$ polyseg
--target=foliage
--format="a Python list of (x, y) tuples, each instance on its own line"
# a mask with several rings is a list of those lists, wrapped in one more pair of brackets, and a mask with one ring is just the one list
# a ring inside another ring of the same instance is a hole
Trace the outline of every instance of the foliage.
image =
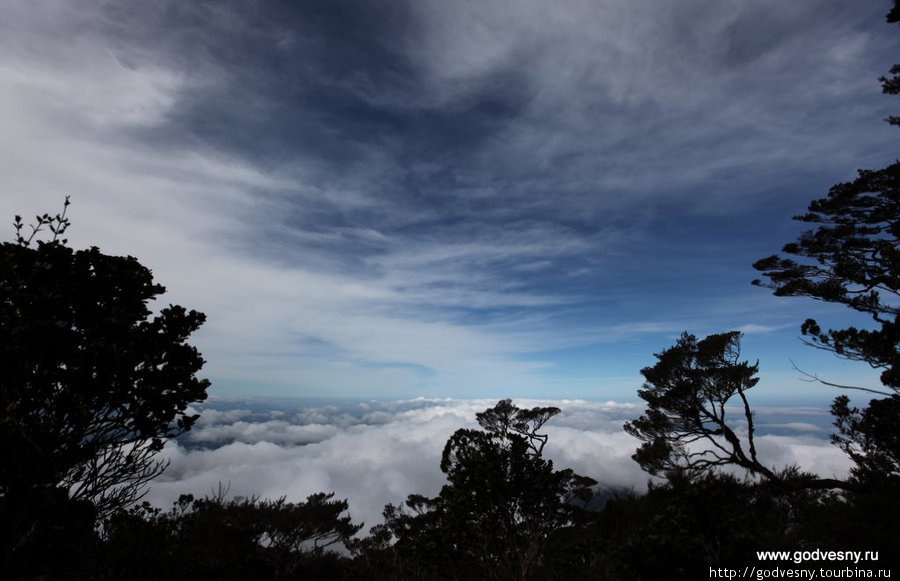
[(893, 23), (900, 22), (900, 0), (893, 0), (893, 6), (891, 10), (887, 15), (887, 23)]
[[(900, 65), (896, 64), (890, 70), (891, 77), (882, 76), (879, 80), (881, 81), (884, 94), (895, 95), (900, 94)], [(900, 22), (900, 0), (894, 0), (892, 9), (887, 15), (886, 19), (888, 23), (896, 23)], [(885, 120), (892, 125), (900, 125), (900, 117), (894, 116), (890, 116)]]
[[(835, 495), (821, 491), (795, 490), (788, 493), (769, 484), (742, 480), (733, 475), (708, 471), (689, 479), (677, 474), (662, 485), (651, 485), (646, 495), (626, 495), (609, 501), (591, 528), (598, 541), (593, 567), (594, 579), (696, 579), (707, 574), (710, 568), (734, 567), (755, 561), (755, 551), (762, 548), (792, 550), (811, 542), (813, 546), (833, 546), (803, 525), (812, 517), (835, 506)], [(784, 477), (800, 478), (799, 474)]]
[(882, 170), (861, 170), (855, 182), (834, 185), (827, 198), (813, 201), (807, 213), (794, 219), (819, 225), (817, 230), (804, 233), (798, 241), (784, 246), (783, 252), (801, 259), (784, 258), (774, 255), (756, 262), (753, 266), (770, 279), (766, 284), (756, 279), (753, 284), (773, 288), (775, 296), (802, 296), (843, 305), (869, 316), (876, 324), (876, 329), (859, 329), (855, 327), (824, 332), (815, 320), (807, 318), (800, 330), (811, 345), (831, 351), (840, 357), (865, 362), (877, 369), (882, 369), (881, 382), (894, 390), (900, 389), (900, 251), (900, 161)]
[[(625, 424), (625, 431), (644, 442), (633, 457), (643, 469), (655, 475), (671, 472), (695, 473), (719, 466), (735, 465), (767, 478), (774, 478), (773, 472), (758, 461), (755, 448), (753, 414), (745, 393), (759, 381), (755, 376), (759, 365), (740, 361), (740, 332), (731, 332), (711, 335), (700, 341), (693, 335), (684, 332), (674, 346), (656, 355), (658, 363), (641, 371), (647, 381), (638, 394), (648, 405), (646, 413), (638, 419)], [(746, 437), (742, 438), (729, 425), (727, 404), (737, 395), (747, 427)]]
[(93, 549), (98, 540), (95, 530), (96, 511), (90, 502), (72, 500), (65, 489), (57, 487), (29, 490), (27, 496), (13, 499), (0, 498), (0, 576), (7, 579), (62, 579), (85, 577), (79, 573), (89, 566)]
[[(859, 329), (855, 327), (824, 332), (815, 319), (807, 319), (800, 329), (809, 344), (832, 352), (840, 357), (864, 362), (881, 371), (881, 383), (900, 393), (900, 247), (900, 161), (879, 170), (860, 170), (856, 181), (834, 185), (825, 198), (812, 201), (806, 213), (793, 218), (799, 221), (818, 225), (815, 231), (805, 231), (797, 241), (784, 245), (782, 252), (797, 258), (783, 258), (775, 254), (753, 264), (769, 281), (754, 280), (753, 284), (773, 289), (775, 296), (803, 296), (827, 302), (842, 304), (871, 318), (875, 325), (875, 329)], [(890, 71), (891, 77), (880, 77), (884, 94), (900, 95), (900, 65), (894, 65)], [(890, 23), (900, 22), (900, 5), (896, 1), (886, 20)], [(886, 121), (893, 125), (900, 125), (900, 117), (891, 116)]]
[[(23, 235), (21, 218), (16, 216), (16, 243), (0, 244), (0, 413), (0, 518), (7, 547), (24, 550), (27, 544), (41, 542), (40, 517), (51, 504), (58, 504), (56, 488), (66, 491), (71, 502), (88, 501), (98, 516), (107, 515), (140, 497), (144, 484), (166, 467), (154, 458), (165, 440), (188, 430), (197, 418), (186, 413), (188, 403), (205, 399), (209, 382), (195, 377), (204, 362), (198, 351), (185, 341), (204, 321), (204, 314), (171, 305), (152, 317), (146, 304), (165, 290), (135, 258), (103, 255), (96, 247), (75, 252), (60, 236), (70, 224), (64, 213), (39, 216), (28, 238)], [(46, 227), (53, 233), (51, 240), (32, 242)]]
[[(538, 577), (545, 549), (553, 534), (575, 523), (580, 509), (590, 498), (590, 486), (597, 482), (568, 470), (554, 471), (552, 462), (543, 458), (542, 452), (548, 436), (537, 431), (560, 410), (556, 408), (519, 409), (508, 400), (502, 400), (493, 408), (476, 415), (483, 430), (460, 429), (453, 434), (444, 448), (441, 465), (448, 481), (436, 499), (413, 495), (406, 502), (411, 513), (390, 505), (385, 508), (385, 524), (374, 528), (372, 532), (383, 550), (389, 550), (411, 578), (448, 578), (529, 579)], [(390, 546), (390, 539), (396, 539), (396, 545)]]
[(895, 395), (887, 398), (871, 400), (868, 407), (861, 410), (855, 407), (850, 407), (848, 396), (838, 396), (833, 403), (831, 410), (838, 433), (832, 435), (832, 441), (842, 449), (854, 462), (855, 466), (851, 471), (854, 478), (859, 481), (868, 484), (890, 480), (897, 482), (900, 477), (900, 433), (897, 429), (896, 421), (900, 414), (900, 396)]
[[(808, 489), (829, 489), (858, 490), (858, 483), (830, 478), (796, 478), (792, 468), (779, 472), (764, 465), (758, 458), (755, 443), (754, 415), (746, 392), (757, 384), (758, 362), (752, 366), (746, 361), (740, 362), (740, 332), (712, 334), (699, 342), (694, 335), (683, 333), (674, 346), (656, 355), (658, 364), (641, 370), (647, 382), (637, 394), (648, 403), (644, 416), (624, 424), (625, 431), (644, 442), (632, 457), (650, 474), (690, 480), (725, 466), (738, 467), (779, 487), (786, 492)], [(739, 409), (737, 423), (730, 416), (732, 405)]]
[(105, 573), (113, 578), (142, 578), (151, 570), (154, 577), (245, 578), (283, 578), (322, 573), (326, 570), (341, 566), (329, 549), (338, 545), (346, 546), (362, 526), (353, 524), (349, 516), (342, 516), (348, 506), (346, 501), (333, 500), (333, 494), (318, 493), (309, 496), (305, 502), (291, 503), (282, 498), (277, 500), (260, 500), (256, 498), (236, 498), (226, 502), (221, 495), (199, 499), (184, 494), (167, 514), (146, 504), (110, 516), (105, 527), (107, 538), (101, 562)]
[[(773, 289), (775, 296), (801, 296), (843, 305), (867, 316), (875, 324), (870, 328), (849, 327), (824, 331), (815, 319), (807, 319), (800, 328), (809, 345), (829, 351), (842, 358), (863, 362), (881, 371), (880, 381), (888, 390), (834, 384), (807, 373), (814, 379), (831, 386), (872, 392), (888, 397), (871, 401), (866, 409), (851, 408), (847, 396), (836, 397), (831, 409), (838, 432), (832, 439), (856, 464), (851, 476), (856, 483), (866, 486), (896, 480), (900, 463), (900, 442), (894, 434), (900, 413), (900, 257), (900, 161), (879, 170), (860, 170), (856, 181), (834, 185), (826, 198), (813, 201), (804, 215), (796, 216), (795, 220), (818, 225), (815, 231), (805, 231), (797, 241), (784, 246), (781, 252), (794, 258), (774, 255), (756, 262), (753, 267), (763, 272), (768, 281), (754, 280), (753, 284)], [(891, 95), (900, 94), (900, 65), (893, 65), (889, 77), (880, 77), (883, 93)], [(900, 22), (900, 3), (895, 0), (886, 20), (891, 23)], [(900, 117), (891, 116), (886, 121), (893, 125), (900, 125)]]

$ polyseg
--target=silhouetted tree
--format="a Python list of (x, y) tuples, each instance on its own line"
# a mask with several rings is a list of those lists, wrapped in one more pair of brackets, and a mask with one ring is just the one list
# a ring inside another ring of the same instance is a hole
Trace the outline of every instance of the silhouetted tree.
[[(755, 453), (753, 413), (745, 392), (756, 384), (757, 366), (739, 360), (739, 333), (722, 333), (700, 341), (687, 333), (671, 348), (657, 355), (658, 363), (641, 371), (647, 381), (639, 394), (649, 405), (644, 416), (625, 425), (628, 432), (644, 441), (634, 457), (647, 471), (669, 477), (662, 485), (651, 483), (648, 495), (610, 500), (596, 523), (600, 549), (594, 557), (596, 578), (614, 579), (651, 578), (696, 578), (712, 566), (745, 564), (760, 547), (791, 549), (798, 547), (870, 549), (882, 552), (880, 566), (891, 564), (899, 541), (896, 524), (900, 509), (897, 488), (900, 477), (900, 438), (896, 429), (900, 414), (900, 162), (878, 171), (861, 171), (854, 182), (833, 186), (827, 198), (811, 202), (808, 212), (794, 219), (818, 225), (777, 254), (753, 264), (769, 280), (753, 282), (772, 289), (777, 296), (802, 296), (845, 306), (865, 315), (874, 325), (825, 331), (811, 318), (800, 327), (806, 343), (844, 358), (864, 362), (881, 371), (882, 388), (836, 385), (807, 374), (822, 383), (878, 393), (889, 397), (871, 401), (867, 409), (852, 408), (846, 395), (837, 398), (832, 407), (837, 432), (831, 439), (856, 462), (847, 481), (819, 478), (791, 466), (781, 471), (766, 467)], [(885, 94), (900, 94), (900, 64), (881, 80)], [(717, 469), (738, 465), (757, 477), (741, 481)], [(900, 0), (895, 0), (887, 21), (900, 22)], [(900, 116), (886, 120), (900, 126)]]
[(483, 430), (460, 429), (453, 434), (444, 448), (440, 467), (449, 480), (436, 499), (413, 495), (407, 501), (411, 514), (389, 505), (385, 510), (386, 524), (372, 530), (386, 548), (392, 536), (398, 540), (391, 550), (410, 578), (472, 579), (525, 579), (546, 577), (538, 573), (548, 541), (554, 533), (574, 523), (581, 508), (591, 497), (590, 487), (597, 482), (568, 470), (554, 471), (552, 462), (541, 456), (548, 436), (537, 431), (560, 410), (552, 407), (538, 407), (526, 410), (514, 406), (510, 400), (502, 400), (494, 407), (476, 415)]
[(831, 435), (832, 441), (840, 447), (854, 462), (855, 466), (851, 471), (854, 478), (866, 484), (900, 479), (900, 432), (896, 423), (900, 415), (900, 397), (894, 396), (887, 398), (871, 400), (869, 406), (861, 410), (856, 407), (850, 407), (848, 396), (838, 396), (833, 403), (831, 410), (839, 433)]
[[(807, 344), (832, 352), (840, 358), (863, 362), (881, 371), (880, 380), (886, 389), (835, 384), (821, 379), (816, 374), (806, 374), (814, 379), (831, 386), (873, 392), (888, 398), (870, 400), (868, 409), (851, 408), (847, 396), (836, 397), (832, 409), (838, 433), (832, 438), (856, 463), (852, 478), (864, 483), (900, 476), (900, 443), (893, 434), (900, 419), (900, 161), (880, 170), (860, 170), (857, 180), (832, 186), (826, 198), (813, 201), (804, 215), (795, 216), (795, 220), (818, 225), (815, 231), (810, 230), (801, 235), (798, 241), (785, 245), (781, 251), (790, 258), (774, 255), (756, 262), (753, 267), (763, 272), (768, 281), (754, 280), (753, 284), (773, 289), (775, 296), (802, 296), (846, 306), (871, 319), (871, 328), (849, 327), (824, 331), (815, 319), (807, 319), (800, 328)], [(883, 93), (893, 95), (900, 94), (900, 65), (893, 65), (889, 77), (881, 77)], [(900, 5), (896, 0), (886, 20), (892, 23), (900, 21)], [(900, 117), (892, 116), (886, 120), (893, 125), (900, 125)]]
[(318, 493), (309, 496), (305, 502), (290, 503), (283, 498), (276, 500), (261, 500), (257, 498), (237, 498), (227, 501), (220, 495), (199, 499), (184, 494), (169, 512), (163, 512), (146, 504), (113, 514), (105, 523), (106, 543), (105, 552), (98, 562), (98, 569), (109, 578), (248, 578), (261, 579), (302, 578), (308, 575), (313, 578), (341, 578), (339, 573), (345, 566), (329, 549), (337, 545), (347, 546), (361, 526), (353, 524), (349, 516), (342, 515), (349, 508), (346, 501), (333, 500), (333, 494)]
[(896, 392), (900, 387), (900, 250), (900, 162), (884, 169), (875, 171), (862, 170), (854, 182), (836, 185), (831, 189), (827, 198), (813, 201), (805, 215), (795, 216), (796, 220), (820, 224), (816, 230), (804, 233), (798, 241), (784, 246), (783, 252), (802, 259), (784, 258), (775, 255), (756, 262), (753, 266), (769, 278), (769, 283), (755, 280), (753, 284), (773, 288), (775, 296), (802, 296), (843, 305), (869, 316), (878, 328), (866, 329), (852, 327), (824, 332), (816, 320), (807, 319), (800, 328), (809, 345), (830, 351), (842, 358), (864, 362), (881, 371), (881, 382)]
[[(96, 247), (75, 252), (61, 237), (70, 223), (63, 214), (38, 216), (29, 236), (24, 236), (21, 218), (16, 216), (16, 242), (0, 244), (0, 481), (0, 524), (7, 559), (12, 559), (30, 543), (40, 543), (43, 514), (60, 500), (56, 489), (62, 489), (69, 502), (89, 502), (98, 516), (106, 515), (139, 497), (145, 483), (162, 471), (166, 465), (154, 458), (165, 440), (188, 430), (197, 418), (186, 413), (187, 404), (205, 399), (208, 382), (194, 377), (204, 362), (198, 351), (185, 341), (204, 321), (204, 314), (171, 305), (152, 317), (147, 303), (165, 290), (135, 258), (103, 255)], [(34, 242), (37, 235), (48, 228), (53, 238)]]
[[(752, 482), (730, 474), (707, 471), (687, 479), (683, 473), (677, 474), (662, 484), (652, 483), (645, 495), (622, 495), (608, 502), (590, 528), (598, 538), (597, 546), (591, 579), (629, 580), (634, 579), (677, 579), (692, 580), (706, 576), (710, 567), (736, 567), (754, 561), (758, 549), (793, 550), (800, 546), (833, 547), (828, 538), (820, 536), (820, 531), (806, 525), (810, 518), (839, 505), (835, 494), (827, 491), (798, 489), (787, 492), (766, 482)], [(807, 478), (796, 473), (794, 478)]]
[[(795, 216), (795, 220), (818, 225), (816, 229), (805, 231), (797, 241), (784, 245), (782, 252), (795, 258), (784, 258), (775, 254), (753, 264), (769, 281), (754, 280), (752, 284), (773, 289), (775, 296), (801, 296), (844, 305), (871, 318), (876, 329), (860, 329), (853, 327), (825, 332), (815, 320), (807, 319), (800, 329), (809, 344), (832, 352), (840, 357), (865, 362), (877, 369), (882, 369), (881, 382), (895, 392), (900, 391), (900, 249), (900, 161), (880, 170), (860, 170), (857, 180), (832, 186), (827, 197), (810, 203), (807, 213)], [(900, 95), (900, 65), (893, 65), (890, 77), (880, 77), (884, 94)], [(895, 3), (886, 20), (891, 23), (900, 21), (900, 4)], [(900, 125), (900, 118), (891, 116), (887, 120), (889, 124)]]
[[(740, 332), (713, 334), (700, 341), (693, 335), (684, 332), (674, 346), (656, 355), (657, 365), (640, 370), (647, 381), (637, 395), (647, 402), (647, 412), (640, 418), (625, 424), (625, 431), (644, 442), (633, 457), (648, 472), (655, 475), (671, 472), (685, 472), (694, 473), (725, 465), (735, 465), (767, 478), (775, 478), (775, 474), (758, 460), (755, 446), (753, 413), (745, 393), (759, 382), (755, 375), (759, 365), (740, 361)], [(741, 409), (740, 415), (747, 426), (745, 435), (741, 436), (730, 426), (727, 405), (735, 396)]]
[(887, 16), (887, 22), (892, 23), (900, 22), (900, 0), (893, 0), (893, 6), (891, 10)]
[[(786, 490), (820, 488), (857, 489), (854, 483), (828, 478), (797, 478), (795, 471), (790, 469), (778, 471), (763, 464), (758, 458), (755, 443), (754, 413), (746, 392), (757, 384), (758, 362), (752, 366), (746, 361), (740, 361), (740, 333), (734, 331), (707, 336), (703, 341), (688, 333), (683, 333), (674, 346), (656, 355), (657, 365), (640, 370), (647, 382), (637, 394), (648, 404), (644, 416), (624, 424), (625, 431), (644, 442), (632, 457), (650, 474), (690, 479), (725, 466), (744, 468), (748, 473), (781, 486)], [(731, 420), (731, 404), (739, 408), (735, 420)]]

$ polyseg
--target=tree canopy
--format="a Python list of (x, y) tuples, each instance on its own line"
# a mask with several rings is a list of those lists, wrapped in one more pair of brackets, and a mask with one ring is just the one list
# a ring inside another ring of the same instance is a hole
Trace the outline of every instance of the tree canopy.
[[(518, 408), (509, 400), (501, 400), (496, 406), (476, 415), (482, 430), (458, 429), (445, 444), (440, 468), (447, 475), (447, 483), (435, 499), (412, 494), (406, 502), (413, 515), (388, 504), (385, 511), (386, 524), (373, 528), (373, 535), (386, 548), (392, 537), (397, 544), (389, 550), (408, 562), (407, 568), (429, 570), (438, 578), (534, 579), (552, 534), (574, 523), (579, 511), (591, 496), (590, 488), (596, 481), (577, 475), (571, 470), (554, 470), (553, 463), (541, 456), (548, 436), (537, 431), (560, 410), (553, 407)], [(452, 575), (434, 573), (434, 567), (455, 571)]]
[(803, 296), (826, 302), (842, 304), (869, 317), (876, 328), (870, 329), (853, 327), (824, 331), (815, 319), (807, 319), (800, 328), (810, 344), (831, 351), (840, 357), (865, 362), (881, 371), (881, 383), (894, 390), (900, 390), (900, 241), (900, 161), (879, 171), (861, 170), (856, 181), (833, 186), (826, 198), (812, 201), (806, 214), (795, 216), (796, 220), (819, 225), (815, 231), (807, 231), (797, 241), (785, 245), (781, 252), (796, 258), (784, 258), (776, 255), (757, 261), (754, 265), (769, 281), (754, 280), (754, 284), (773, 289), (776, 296)]
[[(204, 315), (173, 304), (153, 316), (147, 304), (166, 290), (154, 282), (152, 273), (135, 258), (105, 255), (96, 247), (75, 251), (60, 236), (69, 225), (64, 213), (39, 216), (27, 239), (22, 233), (22, 218), (16, 217), (16, 242), (0, 244), (0, 401), (0, 520), (22, 524), (18, 532), (6, 529), (23, 546), (36, 529), (32, 517), (46, 511), (47, 505), (60, 489), (70, 502), (86, 501), (98, 516), (107, 515), (140, 497), (144, 485), (166, 466), (154, 458), (165, 440), (190, 429), (197, 417), (187, 412), (188, 403), (205, 400), (208, 381), (195, 376), (205, 361), (187, 339), (204, 322)], [(47, 229), (54, 234), (50, 240), (34, 240)]]
[[(793, 219), (818, 226), (803, 233), (796, 242), (786, 244), (781, 252), (789, 257), (773, 255), (753, 264), (769, 281), (754, 280), (753, 284), (773, 289), (775, 296), (801, 296), (845, 306), (867, 316), (868, 326), (824, 330), (816, 320), (809, 318), (800, 327), (807, 343), (846, 359), (863, 362), (880, 371), (880, 380), (885, 389), (834, 384), (809, 374), (815, 379), (832, 386), (876, 393), (888, 398), (871, 400), (867, 408), (851, 407), (848, 396), (837, 396), (831, 408), (837, 432), (831, 439), (854, 460), (853, 479), (866, 486), (900, 477), (900, 440), (894, 435), (900, 412), (900, 165), (900, 160), (880, 170), (860, 170), (855, 181), (833, 185), (826, 198), (811, 201), (806, 213)], [(900, 95), (900, 65), (895, 64), (888, 75), (880, 78), (883, 94)], [(900, 22), (900, 3), (896, 0), (886, 18), (889, 23)], [(890, 116), (886, 121), (892, 125), (900, 125), (900, 117)]]
[[(758, 461), (755, 447), (753, 414), (745, 393), (758, 383), (758, 365), (740, 361), (740, 332), (713, 334), (700, 341), (690, 333), (683, 333), (674, 346), (656, 354), (657, 364), (640, 370), (646, 381), (644, 388), (637, 393), (648, 405), (646, 413), (638, 419), (625, 424), (625, 431), (644, 442), (633, 457), (650, 474), (664, 474), (668, 472), (696, 472), (727, 464), (736, 465), (756, 474), (774, 479), (774, 473)], [(739, 399), (740, 413), (747, 426), (743, 437), (730, 427), (728, 403), (735, 395)]]
[(200, 499), (184, 494), (167, 513), (146, 503), (115, 514), (105, 522), (109, 539), (104, 557), (108, 571), (117, 578), (142, 578), (151, 570), (154, 578), (305, 578), (332, 578), (323, 571), (333, 559), (328, 549), (338, 545), (348, 546), (351, 538), (361, 527), (344, 514), (348, 507), (346, 500), (333, 500), (333, 493), (315, 493), (300, 502), (239, 497), (227, 501), (221, 488), (218, 494)]
[[(784, 245), (781, 252), (789, 257), (772, 255), (753, 264), (768, 280), (756, 279), (752, 284), (772, 289), (776, 296), (800, 296), (843, 305), (868, 316), (873, 328), (849, 327), (824, 331), (816, 320), (809, 318), (801, 325), (801, 332), (809, 344), (832, 352), (839, 357), (864, 362), (881, 371), (881, 384), (900, 394), (900, 160), (880, 170), (860, 170), (855, 181), (833, 185), (826, 197), (811, 202), (806, 213), (793, 217), (798, 221), (816, 225), (816, 229), (804, 232), (797, 241)], [(880, 78), (883, 94), (900, 95), (900, 64), (895, 64), (888, 75)], [(900, 22), (900, 4), (896, 0), (886, 19), (890, 23)], [(900, 117), (890, 116), (886, 121), (892, 125), (900, 125)]]

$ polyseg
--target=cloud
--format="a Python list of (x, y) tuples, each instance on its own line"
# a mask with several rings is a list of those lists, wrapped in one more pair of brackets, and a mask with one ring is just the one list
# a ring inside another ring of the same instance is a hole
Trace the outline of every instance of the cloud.
[(745, 334), (763, 334), (785, 328), (787, 325), (772, 326), (753, 323), (748, 323), (737, 328), (736, 330)]
[[(210, 494), (222, 484), (233, 495), (301, 500), (314, 492), (324, 491), (349, 500), (351, 516), (369, 527), (381, 522), (381, 511), (386, 503), (400, 504), (412, 493), (436, 495), (445, 481), (439, 467), (443, 445), (457, 428), (478, 428), (474, 414), (495, 405), (495, 400), (421, 399), (411, 400), (355, 402), (348, 400), (336, 405), (301, 407), (296, 403), (255, 402), (253, 411), (240, 407), (244, 403), (212, 402), (194, 429), (177, 442), (168, 442), (162, 456), (172, 462), (166, 472), (152, 484), (148, 499), (158, 506), (167, 507), (182, 493)], [(622, 431), (622, 423), (643, 413), (639, 405), (610, 402), (592, 402), (581, 400), (547, 401), (526, 399), (514, 402), (521, 407), (556, 405), (563, 411), (544, 427), (549, 439), (544, 452), (558, 469), (571, 468), (580, 474), (593, 477), (603, 485), (645, 490), (648, 477), (630, 457), (639, 443)], [(825, 476), (845, 476), (849, 461), (815, 429), (829, 419), (825, 410), (780, 408), (771, 415), (762, 407), (759, 425), (763, 435), (756, 440), (761, 460), (779, 468), (794, 463)], [(777, 426), (780, 435), (767, 433), (767, 418), (803, 416), (807, 420), (799, 424), (788, 421)], [(271, 411), (280, 411), (278, 418), (272, 419)]]
[[(735, 327), (747, 321), (736, 312), (772, 310), (770, 301), (750, 310), (742, 292), (753, 273), (737, 268), (780, 247), (792, 236), (770, 226), (775, 214), (787, 221), (811, 196), (863, 166), (885, 163), (894, 136), (878, 126), (888, 112), (874, 81), (891, 63), (893, 43), (878, 8), (848, 7), (841, 1), (751, 2), (700, 0), (660, 7), (657, 2), (402, 2), (359, 5), (336, 1), (313, 10), (305, 4), (155, 2), (139, 4), (108, 0), (78, 6), (59, 0), (9, 1), (0, 24), (0, 116), (5, 138), (0, 145), (0, 214), (52, 212), (71, 193), (72, 245), (137, 256), (170, 291), (162, 300), (204, 311), (209, 320), (195, 338), (216, 391), (407, 396), (418, 394), (546, 394), (565, 384), (573, 397), (591, 395), (581, 376), (566, 377), (566, 371), (602, 358), (640, 369), (634, 344), (651, 354), (682, 329)], [(784, 317), (760, 316), (746, 331), (767, 331), (779, 347), (794, 337), (779, 325), (805, 317), (790, 308)], [(591, 372), (617, 382), (624, 372), (593, 365)]]

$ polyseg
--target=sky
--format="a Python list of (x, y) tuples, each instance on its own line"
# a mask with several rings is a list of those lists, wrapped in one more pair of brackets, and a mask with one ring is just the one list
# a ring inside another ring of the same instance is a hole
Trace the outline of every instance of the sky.
[(61, 211), (64, 196), (71, 196), (69, 242), (139, 259), (168, 290), (156, 306), (174, 303), (207, 313), (207, 322), (191, 339), (203, 354), (211, 395), (388, 398), (579, 398), (596, 401), (633, 401), (644, 367), (681, 335), (743, 330), (745, 358), (760, 361), (761, 399), (830, 399), (835, 391), (805, 383), (793, 365), (833, 381), (878, 386), (874, 372), (802, 345), (798, 327), (808, 316), (835, 328), (865, 322), (837, 306), (781, 297), (752, 285), (754, 261), (779, 251), (805, 228), (790, 219), (835, 184), (853, 179), (858, 168), (880, 168), (896, 160), (896, 130), (882, 121), (897, 110), (877, 81), (897, 59), (895, 26), (884, 23), (890, 3), (835, 0), (558, 0), (345, 2), (0, 0), (0, 212), (10, 224), (2, 239), (13, 240), (12, 215)]

